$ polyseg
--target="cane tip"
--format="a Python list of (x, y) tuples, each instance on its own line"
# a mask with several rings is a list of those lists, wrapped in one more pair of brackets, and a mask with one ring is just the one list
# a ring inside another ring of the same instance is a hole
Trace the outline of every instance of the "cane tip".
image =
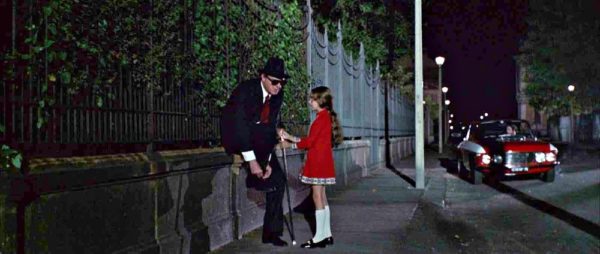
[(296, 240), (292, 241), (292, 245), (296, 246), (294, 245), (296, 245), (296, 241), (294, 241)]

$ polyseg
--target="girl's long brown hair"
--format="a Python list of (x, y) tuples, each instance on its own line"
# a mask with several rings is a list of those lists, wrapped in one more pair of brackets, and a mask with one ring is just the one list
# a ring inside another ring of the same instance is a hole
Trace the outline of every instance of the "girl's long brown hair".
[(337, 146), (343, 142), (343, 137), (341, 125), (337, 117), (337, 113), (333, 109), (333, 97), (329, 88), (324, 86), (319, 86), (311, 90), (311, 98), (318, 103), (319, 106), (329, 111), (331, 117), (332, 127), (332, 146)]

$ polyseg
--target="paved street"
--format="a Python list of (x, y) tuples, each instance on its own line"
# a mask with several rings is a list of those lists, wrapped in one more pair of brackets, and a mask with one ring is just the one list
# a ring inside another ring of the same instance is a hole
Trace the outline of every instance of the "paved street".
[[(427, 173), (425, 191), (415, 190), (405, 179), (414, 178), (413, 159), (409, 158), (394, 165), (394, 169), (381, 168), (357, 184), (345, 190), (333, 194), (331, 199), (332, 223), (335, 245), (319, 250), (329, 253), (532, 253), (600, 253), (600, 163), (592, 159), (574, 161), (570, 164), (564, 164), (554, 183), (545, 183), (537, 179), (513, 179), (494, 184), (473, 185), (454, 172), (455, 163), (446, 156), (439, 156), (428, 150), (426, 163)], [(260, 230), (256, 230), (242, 238), (214, 252), (217, 253), (306, 252), (297, 246), (281, 248), (260, 244)], [(309, 222), (300, 214), (295, 212), (294, 221), (297, 241), (301, 243), (311, 237)], [(286, 233), (283, 239), (290, 239)]]

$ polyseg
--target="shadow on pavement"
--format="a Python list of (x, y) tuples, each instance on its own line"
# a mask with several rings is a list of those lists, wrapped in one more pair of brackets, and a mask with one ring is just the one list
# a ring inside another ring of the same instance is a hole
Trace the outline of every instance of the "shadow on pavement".
[[(293, 212), (302, 214), (311, 231), (311, 234), (314, 235), (316, 231), (315, 207), (314, 203), (312, 199), (312, 191), (311, 194), (306, 197), (299, 205), (294, 208), (293, 207)], [(287, 220), (284, 222), (288, 223)]]
[(467, 181), (465, 182), (470, 182), (470, 180), (465, 170), (461, 171), (458, 169), (457, 165), (457, 161), (452, 159), (446, 158), (439, 158), (440, 164), (443, 168), (446, 168), (446, 172), (453, 175), (457, 176), (462, 180)]
[(407, 236), (404, 240), (407, 245), (417, 247), (409, 252), (436, 253), (434, 252), (445, 253), (459, 253), (464, 252), (466, 246), (468, 249), (468, 253), (485, 253), (489, 248), (486, 242), (480, 239), (486, 239), (480, 229), (464, 221), (456, 220), (449, 216), (441, 212), (441, 209), (427, 202), (422, 202), (415, 211), (413, 218), (414, 223), (410, 224), (407, 229)]
[(392, 165), (388, 164), (387, 166), (386, 164), (386, 168), (390, 169), (393, 173), (397, 175), (410, 184), (412, 185), (410, 186), (416, 187), (416, 183), (415, 180), (406, 175), (398, 170)]
[[(509, 195), (527, 205), (563, 221), (599, 239), (600, 239), (600, 226), (592, 222), (542, 200), (531, 196), (519, 190), (498, 181), (490, 181), (489, 179), (483, 183), (498, 191)], [(448, 173), (458, 175), (460, 179), (470, 182), (464, 173), (458, 171), (456, 160), (453, 160), (445, 158), (441, 158), (440, 163), (442, 167), (446, 168)], [(504, 180), (520, 180), (536, 178), (538, 177), (534, 175), (513, 177), (509, 179), (501, 179)]]
[(488, 183), (487, 185), (503, 193), (511, 195), (514, 198), (540, 211), (550, 215), (567, 223), (599, 239), (600, 239), (600, 226), (592, 222), (553, 205), (544, 201), (528, 195), (510, 186), (498, 182), (496, 183)]

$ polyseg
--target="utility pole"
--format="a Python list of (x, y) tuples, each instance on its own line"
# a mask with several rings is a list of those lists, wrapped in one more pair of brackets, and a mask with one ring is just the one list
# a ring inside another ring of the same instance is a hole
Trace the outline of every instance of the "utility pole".
[(415, 0), (415, 76), (415, 140), (415, 158), (416, 180), (416, 189), (424, 189), (424, 125), (423, 118), (424, 120), (423, 111), (423, 72), (422, 49), (422, 25), (421, 0)]

